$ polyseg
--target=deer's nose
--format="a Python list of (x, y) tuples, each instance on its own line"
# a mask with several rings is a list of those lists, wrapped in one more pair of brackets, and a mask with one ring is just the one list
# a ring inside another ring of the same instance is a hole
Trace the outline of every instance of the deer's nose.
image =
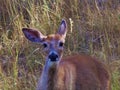
[(56, 53), (52, 52), (48, 57), (51, 61), (58, 61), (58, 55)]

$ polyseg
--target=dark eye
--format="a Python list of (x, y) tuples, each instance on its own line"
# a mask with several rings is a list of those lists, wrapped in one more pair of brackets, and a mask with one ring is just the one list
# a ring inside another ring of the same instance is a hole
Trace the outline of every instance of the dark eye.
[(61, 47), (63, 47), (64, 43), (62, 42), (60, 42), (59, 45)]
[(48, 46), (47, 43), (43, 43), (43, 47), (46, 48)]

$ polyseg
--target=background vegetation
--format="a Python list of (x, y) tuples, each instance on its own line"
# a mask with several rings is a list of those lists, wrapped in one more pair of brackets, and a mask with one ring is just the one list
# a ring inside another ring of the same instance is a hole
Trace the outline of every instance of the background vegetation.
[(73, 53), (84, 53), (101, 59), (109, 68), (112, 77), (111, 81), (113, 82), (111, 84), (112, 90), (120, 90), (120, 1), (118, 0), (0, 0), (0, 90), (34, 90), (36, 86), (39, 77), (44, 63), (44, 57), (41, 45), (34, 44), (26, 40), (21, 31), (23, 27), (35, 28), (39, 29), (42, 33), (46, 34), (55, 33), (57, 30), (62, 19), (66, 19), (68, 26), (68, 32), (65, 46), (65, 50), (64, 55), (70, 55)]

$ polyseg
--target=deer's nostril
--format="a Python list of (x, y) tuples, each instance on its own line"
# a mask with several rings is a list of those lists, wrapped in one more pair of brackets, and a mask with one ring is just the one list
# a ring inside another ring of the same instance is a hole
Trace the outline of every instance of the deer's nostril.
[(57, 61), (58, 59), (58, 55), (54, 53), (50, 54), (48, 58), (52, 61)]

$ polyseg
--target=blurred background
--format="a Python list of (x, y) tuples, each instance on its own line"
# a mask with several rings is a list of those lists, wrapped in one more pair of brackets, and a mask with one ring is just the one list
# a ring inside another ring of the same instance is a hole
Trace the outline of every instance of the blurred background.
[(45, 61), (45, 57), (43, 53), (42, 46), (28, 41), (24, 36), (22, 32), (22, 27), (36, 28), (46, 35), (57, 32), (59, 26), (62, 19), (66, 19), (68, 26), (68, 31), (66, 39), (65, 47), (64, 56), (70, 55), (74, 53), (82, 53), (90, 55), (97, 58), (107, 65), (110, 71), (112, 77), (111, 80), (111, 84), (112, 90), (120, 90), (120, 0), (0, 0), (0, 90), (35, 90), (38, 79), (39, 78)]

